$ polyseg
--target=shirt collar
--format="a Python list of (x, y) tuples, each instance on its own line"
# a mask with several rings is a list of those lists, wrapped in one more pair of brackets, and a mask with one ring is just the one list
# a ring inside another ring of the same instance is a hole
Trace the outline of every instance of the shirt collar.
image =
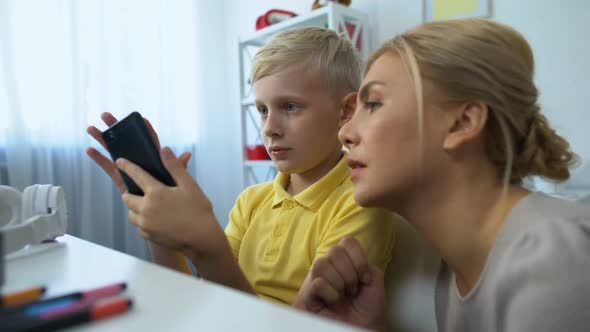
[(295, 201), (299, 204), (315, 212), (322, 204), (333, 190), (349, 177), (350, 169), (347, 164), (348, 154), (343, 151), (343, 155), (335, 167), (334, 167), (325, 175), (322, 178), (300, 193), (294, 196), (291, 195), (285, 190), (291, 175), (279, 172), (273, 182), (274, 197), (272, 207), (274, 208), (287, 199), (291, 199)]

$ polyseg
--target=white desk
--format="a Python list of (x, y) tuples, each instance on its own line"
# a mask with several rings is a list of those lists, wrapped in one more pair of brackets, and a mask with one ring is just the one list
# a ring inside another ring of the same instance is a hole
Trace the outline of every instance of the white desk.
[(6, 283), (2, 288), (3, 292), (25, 288), (36, 285), (48, 285), (48, 295), (55, 295), (123, 281), (128, 283), (126, 294), (133, 299), (134, 305), (131, 311), (113, 318), (74, 328), (67, 331), (256, 331), (342, 331), (355, 330), (350, 327), (264, 301), (240, 292), (176, 272), (113, 250), (67, 235), (57, 240), (60, 244), (48, 250), (28, 256), (8, 259), (6, 269)]

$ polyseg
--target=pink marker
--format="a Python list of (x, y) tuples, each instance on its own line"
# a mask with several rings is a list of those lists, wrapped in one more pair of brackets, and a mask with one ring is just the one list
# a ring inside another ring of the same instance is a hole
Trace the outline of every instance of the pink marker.
[(125, 282), (121, 282), (123, 283), (118, 283), (101, 287), (86, 291), (81, 292), (83, 300), (93, 300), (97, 299), (116, 295), (124, 291), (127, 286)]

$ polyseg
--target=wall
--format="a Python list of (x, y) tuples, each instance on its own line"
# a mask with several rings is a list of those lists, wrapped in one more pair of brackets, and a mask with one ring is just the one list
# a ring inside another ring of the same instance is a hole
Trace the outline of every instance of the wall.
[(536, 58), (536, 81), (541, 94), (540, 100), (543, 110), (555, 128), (571, 142), (574, 151), (578, 153), (585, 162), (575, 171), (571, 183), (572, 187), (590, 187), (590, 142), (587, 127), (590, 123), (590, 113), (585, 98), (590, 91), (590, 46), (588, 42), (588, 21), (590, 10), (590, 2), (583, 0), (577, 0), (565, 2), (554, 0), (537, 1), (531, 0), (512, 1), (504, 0), (494, 2), (494, 17), (500, 21), (511, 25), (523, 33), (532, 45)]
[[(587, 108), (584, 94), (590, 92), (590, 50), (587, 36), (590, 1), (582, 0), (571, 0), (567, 2), (552, 0), (522, 0), (518, 1), (504, 0), (490, 0), (492, 4), (492, 18), (512, 26), (524, 34), (532, 45), (536, 58), (536, 81), (541, 94), (540, 102), (546, 115), (557, 130), (571, 142), (574, 151), (578, 153), (584, 162), (576, 169), (568, 187), (590, 187), (590, 143), (585, 129), (590, 123), (590, 113)], [(375, 47), (392, 36), (422, 22), (423, 12), (421, 0), (353, 0), (352, 7), (366, 12), (370, 16), (372, 35), (371, 44)], [(303, 1), (277, 0), (271, 1), (243, 0), (238, 2), (239, 14), (236, 26), (240, 29), (240, 34), (253, 31), (256, 17), (271, 8), (287, 9), (300, 13), (309, 12), (313, 0)]]

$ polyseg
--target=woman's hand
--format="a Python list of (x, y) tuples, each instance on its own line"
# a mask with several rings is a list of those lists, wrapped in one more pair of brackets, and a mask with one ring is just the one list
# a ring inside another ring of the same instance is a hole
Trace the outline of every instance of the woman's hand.
[(383, 272), (368, 263), (367, 257), (359, 243), (354, 238), (344, 238), (324, 256), (317, 259), (303, 284), (293, 305), (294, 307), (354, 325), (376, 330), (382, 329), (385, 324), (385, 293)]

